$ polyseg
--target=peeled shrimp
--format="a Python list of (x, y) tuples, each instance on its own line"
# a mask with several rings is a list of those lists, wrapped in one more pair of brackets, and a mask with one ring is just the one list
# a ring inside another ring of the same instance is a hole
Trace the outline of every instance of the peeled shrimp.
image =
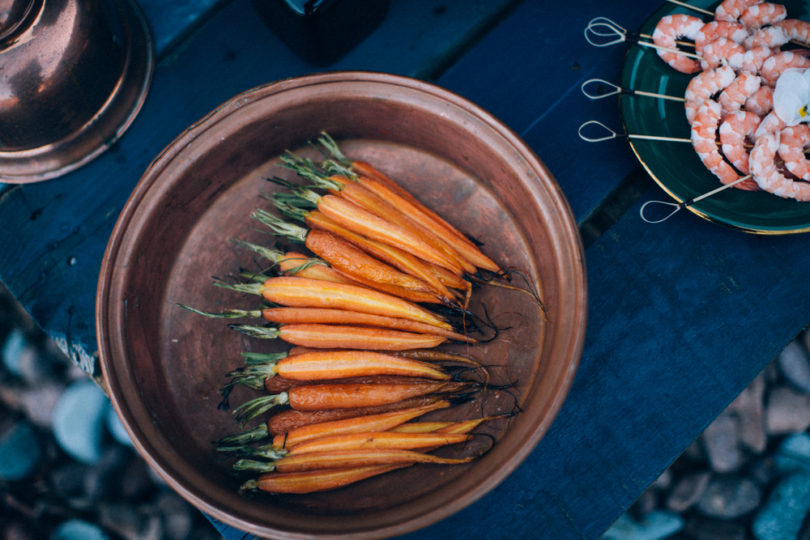
[[(737, 111), (724, 117), (719, 129), (722, 152), (725, 156), (739, 172), (745, 174), (749, 174), (749, 153), (746, 147), (746, 143), (751, 140), (761, 120), (756, 114), (744, 111)], [(759, 186), (750, 178), (737, 185), (740, 189), (751, 190), (757, 190)]]
[(797, 19), (786, 19), (775, 24), (773, 26), (782, 29), (789, 39), (805, 44), (810, 44), (810, 22)]
[(805, 148), (810, 147), (810, 127), (806, 124), (799, 124), (794, 126), (790, 126), (783, 129), (780, 134), (780, 142), (778, 153), (785, 163), (785, 167), (793, 174), (803, 180), (810, 180), (810, 160), (807, 159), (804, 153)]
[(773, 50), (766, 46), (760, 46), (748, 50), (744, 53), (742, 63), (742, 70), (754, 73), (759, 73), (764, 62), (773, 55)]
[(712, 96), (729, 86), (736, 78), (734, 70), (728, 66), (722, 66), (717, 68), (704, 71), (692, 78), (688, 84), (685, 93), (685, 111), (687, 119), (690, 124), (695, 120), (699, 107)]
[(746, 49), (751, 49), (757, 47), (763, 46), (771, 48), (776, 48), (781, 46), (790, 41), (790, 38), (783, 29), (777, 26), (769, 26), (759, 29), (745, 39), (743, 43)]
[(701, 104), (697, 111), (691, 130), (691, 138), (694, 149), (703, 163), (724, 185), (737, 180), (739, 176), (732, 166), (726, 162), (721, 154), (717, 144), (717, 131), (721, 116), (721, 107), (718, 102), (708, 99)]
[(781, 51), (766, 59), (763, 63), (759, 73), (763, 79), (770, 85), (774, 85), (781, 74), (786, 70), (792, 68), (799, 68), (803, 69), (810, 68), (810, 59), (790, 51)]
[(760, 77), (751, 73), (743, 71), (737, 75), (734, 81), (723, 90), (718, 98), (718, 100), (722, 107), (724, 115), (740, 110), (746, 102), (761, 86), (761, 81)]
[(703, 55), (703, 50), (706, 45), (719, 38), (723, 37), (731, 40), (737, 43), (742, 43), (749, 36), (749, 32), (740, 24), (735, 22), (715, 20), (707, 23), (700, 29), (695, 38), (695, 49), (697, 54)]
[[(660, 47), (671, 49), (677, 49), (676, 40), (681, 39), (694, 40), (697, 34), (704, 24), (702, 20), (694, 16), (683, 14), (675, 14), (662, 17), (657, 24), (653, 33), (653, 42)], [(678, 71), (691, 74), (702, 70), (697, 60), (675, 52), (663, 50), (659, 48), (656, 53), (669, 65)]]
[(737, 70), (742, 69), (745, 58), (746, 50), (744, 46), (727, 38), (721, 37), (705, 45), (703, 49), (702, 58), (700, 62), (701, 68), (705, 70), (723, 65), (727, 65)]
[(739, 21), (748, 28), (758, 28), (784, 20), (787, 14), (786, 6), (779, 4), (763, 2), (748, 7), (740, 16)]
[(773, 88), (766, 85), (761, 85), (758, 90), (753, 93), (746, 101), (743, 108), (747, 111), (752, 112), (760, 117), (765, 117), (773, 108)]
[(810, 201), (810, 183), (796, 181), (783, 175), (776, 165), (776, 154), (780, 146), (780, 131), (765, 133), (757, 138), (750, 154), (749, 163), (751, 172), (760, 188), (781, 197), (792, 198), (798, 201)]
[(715, 9), (715, 19), (721, 21), (737, 21), (746, 9), (752, 5), (760, 3), (763, 0), (725, 0)]
[(780, 132), (785, 126), (784, 122), (773, 112), (769, 112), (762, 120), (754, 135), (755, 139), (757, 139), (767, 134)]

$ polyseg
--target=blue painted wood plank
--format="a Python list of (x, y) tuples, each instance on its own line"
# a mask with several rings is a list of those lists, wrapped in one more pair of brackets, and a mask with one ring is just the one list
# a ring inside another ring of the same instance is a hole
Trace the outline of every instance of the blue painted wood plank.
[(530, 0), (521, 5), (438, 79), (438, 83), (467, 97), (498, 117), (526, 140), (546, 164), (559, 182), (578, 221), (587, 217), (616, 186), (617, 180), (625, 177), (639, 165), (621, 141), (602, 143), (587, 143), (578, 138), (577, 127), (588, 120), (597, 119), (617, 129), (622, 128), (617, 99), (589, 100), (580, 91), (581, 84), (589, 78), (599, 78), (618, 82), (626, 47), (621, 45), (598, 49), (586, 41), (583, 33), (588, 21), (597, 16), (607, 16), (629, 29), (637, 28), (660, 4), (660, 0), (603, 2), (596, 0), (583, 0), (576, 2), (549, 2)]

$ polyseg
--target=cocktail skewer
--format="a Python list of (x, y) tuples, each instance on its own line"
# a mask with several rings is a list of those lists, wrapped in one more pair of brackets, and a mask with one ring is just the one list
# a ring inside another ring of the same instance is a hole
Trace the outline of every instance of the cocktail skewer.
[[(687, 199), (677, 203), (669, 201), (654, 200), (648, 201), (641, 206), (639, 213), (642, 220), (648, 223), (654, 224), (664, 222), (682, 209), (692, 205), (704, 199), (751, 178), (751, 174), (741, 177), (734, 181), (720, 186), (698, 196)], [(652, 219), (646, 216), (644, 212), (652, 206), (665, 206), (674, 208), (670, 212), (661, 217), (656, 219)]]
[[(651, 41), (643, 41), (638, 38), (652, 39), (651, 36), (644, 34), (635, 35), (614, 21), (606, 17), (596, 17), (589, 22), (584, 31), (585, 37), (589, 44), (596, 47), (606, 47), (625, 42), (634, 42), (641, 46), (684, 55), (698, 60), (703, 57), (694, 53), (687, 52), (676, 48), (664, 47), (656, 44)], [(690, 42), (680, 42), (678, 43), (687, 46), (695, 46)]]
[[(625, 137), (629, 139), (653, 140), (675, 142), (692, 143), (690, 138), (637, 134), (618, 133), (601, 122), (596, 120), (590, 120), (583, 123), (578, 130), (579, 137), (586, 142), (600, 142), (621, 137)], [(586, 136), (582, 130), (588, 129), (587, 126), (595, 126), (605, 130), (607, 134), (599, 137)]]
[[(582, 83), (581, 88), (582, 93), (590, 99), (595, 100), (601, 99), (621, 93), (631, 95), (650, 97), (682, 102), (686, 101), (684, 97), (673, 96), (645, 91), (629, 89), (621, 87), (611, 82), (598, 78), (593, 78), (587, 80)], [(599, 89), (606, 87), (609, 89), (604, 92), (600, 93)]]

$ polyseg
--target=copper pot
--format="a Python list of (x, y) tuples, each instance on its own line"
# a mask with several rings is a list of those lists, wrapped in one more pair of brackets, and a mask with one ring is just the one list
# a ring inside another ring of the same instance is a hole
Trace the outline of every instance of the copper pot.
[(140, 109), (148, 88), (154, 64), (151, 38), (143, 15), (133, 0), (0, 0), (0, 153), (0, 181), (16, 183), (31, 182), (56, 177), (74, 169), (94, 158), (115, 142), (130, 124)]

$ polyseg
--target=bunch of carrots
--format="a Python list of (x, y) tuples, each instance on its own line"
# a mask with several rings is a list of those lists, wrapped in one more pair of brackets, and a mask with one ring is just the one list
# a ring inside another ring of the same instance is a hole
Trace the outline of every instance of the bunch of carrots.
[[(434, 349), (445, 342), (477, 343), (466, 332), (472, 327), (479, 328), (468, 308), (474, 286), (488, 282), (514, 288), (503, 281), (508, 275), (463, 234), (372, 165), (347, 159), (329, 135), (324, 134), (316, 141), (329, 158), (320, 164), (287, 152), (281, 161), (309, 184), (296, 184), (276, 177), (271, 180), (289, 189), (263, 197), (272, 203), (280, 216), (259, 208), (250, 216), (287, 241), (302, 244), (306, 249), (285, 251), (234, 239), (235, 243), (268, 260), (276, 274), (243, 273), (244, 281), (235, 284), (218, 279), (214, 284), (239, 292), (259, 295), (267, 305), (252, 310), (232, 309), (213, 314), (182, 306), (202, 315), (234, 319), (259, 318), (269, 324), (230, 324), (231, 328), (255, 338), (282, 340), (294, 346), (289, 351), (277, 353), (244, 353), (245, 365), (230, 372), (223, 396), (238, 384), (266, 392), (234, 409), (235, 418), (244, 423), (270, 411), (275, 413), (256, 428), (218, 440), (218, 451), (237, 458), (233, 469), (261, 474), (245, 483), (242, 489), (284, 493), (305, 493), (332, 489), (417, 463), (461, 464), (474, 458), (443, 458), (428, 452), (441, 447), (471, 441), (471, 431), (489, 418), (484, 417), (455, 422), (415, 421), (421, 416), (468, 400), (490, 381), (486, 369), (470, 357)], [(483, 374), (484, 382), (461, 377), (472, 370)], [(461, 330), (452, 324), (453, 319), (461, 321)]]

